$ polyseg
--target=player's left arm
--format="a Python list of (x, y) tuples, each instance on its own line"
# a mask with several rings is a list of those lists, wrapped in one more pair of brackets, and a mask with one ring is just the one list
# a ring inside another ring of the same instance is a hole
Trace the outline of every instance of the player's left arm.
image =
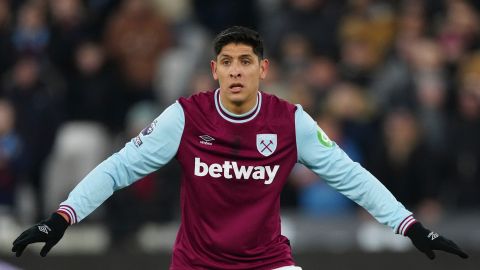
[(416, 247), (430, 258), (434, 258), (433, 250), (442, 250), (456, 254), (463, 258), (469, 257), (455, 243), (423, 227), (421, 223), (414, 219), (412, 213), (405, 208), (380, 181), (358, 163), (351, 160), (348, 156), (335, 142), (331, 141), (325, 133), (305, 111), (298, 104), (295, 117), (296, 140), (298, 156), (298, 162), (305, 165), (338, 191), (364, 208), (379, 222), (392, 228), (397, 234), (401, 234), (410, 238)]

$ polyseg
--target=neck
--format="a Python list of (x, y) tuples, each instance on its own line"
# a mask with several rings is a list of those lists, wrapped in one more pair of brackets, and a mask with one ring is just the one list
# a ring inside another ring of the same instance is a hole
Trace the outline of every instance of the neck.
[(229, 112), (233, 114), (240, 115), (247, 113), (254, 109), (254, 108), (257, 104), (258, 96), (257, 92), (255, 92), (254, 97), (250, 98), (243, 102), (234, 102), (229, 100), (225, 97), (224, 96), (220, 90), (219, 96), (220, 94), (220, 100), (221, 106)]

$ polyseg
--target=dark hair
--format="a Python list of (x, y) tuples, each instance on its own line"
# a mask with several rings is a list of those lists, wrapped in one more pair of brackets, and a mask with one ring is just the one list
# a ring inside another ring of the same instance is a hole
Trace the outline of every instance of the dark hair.
[(214, 38), (213, 45), (214, 49), (215, 57), (219, 54), (223, 47), (231, 43), (248, 45), (252, 47), (253, 51), (259, 58), (263, 59), (264, 55), (264, 50), (263, 41), (257, 31), (241, 26), (233, 26), (226, 29), (221, 32)]

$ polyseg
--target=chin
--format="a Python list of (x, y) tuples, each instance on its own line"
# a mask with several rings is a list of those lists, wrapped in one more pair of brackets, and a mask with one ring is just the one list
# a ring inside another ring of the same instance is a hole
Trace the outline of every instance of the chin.
[(233, 103), (237, 104), (241, 104), (245, 102), (246, 100), (245, 96), (240, 93), (231, 93), (228, 98)]
[(235, 104), (239, 105), (247, 101), (249, 96), (249, 91), (246, 90), (248, 89), (242, 89), (241, 91), (237, 92), (232, 91), (229, 89), (221, 89), (223, 92), (226, 98), (231, 102)]

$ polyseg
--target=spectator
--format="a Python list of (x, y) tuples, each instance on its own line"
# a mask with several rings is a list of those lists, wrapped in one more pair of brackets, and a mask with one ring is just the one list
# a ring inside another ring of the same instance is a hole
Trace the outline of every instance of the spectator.
[(446, 1), (446, 13), (443, 20), (440, 25), (438, 36), (438, 42), (442, 48), (446, 59), (454, 67), (462, 57), (464, 57), (469, 50), (480, 47), (479, 38), (480, 29), (479, 24), (479, 17), (474, 7), (468, 1), (462, 0), (457, 1)]
[(428, 23), (425, 18), (425, 8), (422, 2), (408, 0), (400, 6), (400, 10), (397, 20), (396, 35), (387, 57), (380, 65), (377, 71), (373, 76), (370, 86), (370, 97), (380, 110), (384, 111), (393, 106), (413, 106), (414, 101), (411, 89), (413, 88), (411, 64), (412, 52), (415, 42), (425, 37)]
[(267, 50), (271, 56), (278, 58), (282, 56), (278, 45), (284, 41), (286, 36), (294, 34), (299, 35), (307, 39), (312, 44), (313, 54), (331, 55), (334, 56), (338, 55), (337, 46), (338, 48), (337, 30), (339, 20), (343, 11), (345, 1), (306, 0), (288, 0), (281, 8), (281, 10), (267, 20), (262, 21), (261, 28), (264, 35)]
[(168, 21), (169, 21), (176, 25), (180, 25), (186, 22), (191, 20), (192, 16), (193, 9), (192, 0), (178, 0), (174, 1), (166, 0), (151, 0), (158, 11), (161, 15), (166, 17)]
[(367, 166), (373, 174), (382, 179), (382, 183), (400, 200), (408, 207), (417, 209), (425, 199), (436, 199), (440, 188), (442, 184), (442, 178), (434, 156), (431, 155), (424, 143), (418, 120), (410, 111), (404, 108), (399, 108), (391, 111), (387, 114), (383, 122), (382, 137), (375, 145), (370, 154)]
[(86, 11), (86, 16), (91, 26), (89, 29), (89, 33), (91, 34), (91, 38), (98, 39), (103, 37), (104, 33), (104, 29), (110, 18), (114, 13), (122, 1), (114, 0), (104, 0), (100, 1), (96, 0), (85, 0), (87, 1), (82, 1)]
[(45, 66), (41, 66), (39, 62), (34, 58), (28, 57), (23, 57), (18, 60), (10, 73), (6, 75), (3, 83), (5, 91), (5, 96), (12, 104), (15, 110), (16, 116), (16, 123), (15, 128), (24, 144), (24, 151), (29, 154), (25, 157), (26, 168), (25, 170), (28, 181), (34, 189), (36, 195), (35, 204), (38, 216), (43, 216), (43, 198), (44, 194), (43, 185), (43, 173), (45, 161), (50, 152), (54, 141), (57, 128), (62, 119), (62, 111), (61, 100), (62, 94), (61, 83), (56, 80), (52, 70)]
[[(10, 11), (10, 2), (7, 0), (0, 0), (0, 76), (9, 68), (13, 61), (12, 50), (12, 45), (9, 40), (11, 33), (11, 26), (13, 14)], [(0, 97), (2, 92), (0, 88)]]
[(44, 56), (45, 54), (51, 38), (51, 34), (46, 21), (45, 12), (42, 6), (33, 2), (26, 2), (20, 9), (15, 27), (12, 34), (12, 40), (15, 51), (18, 55), (26, 55)]
[(322, 56), (315, 56), (310, 62), (305, 73), (306, 74), (305, 79), (310, 87), (311, 87), (315, 94), (317, 103), (323, 101), (326, 96), (339, 81), (339, 76), (336, 64), (331, 58)]
[(69, 82), (67, 97), (67, 110), (69, 120), (86, 121), (93, 121), (106, 126), (113, 134), (122, 131), (127, 101), (125, 93), (117, 78), (120, 77), (114, 66), (107, 62), (104, 50), (99, 44), (90, 41), (81, 43), (75, 51), (75, 74)]
[(91, 38), (92, 33), (88, 19), (88, 14), (81, 0), (49, 0), (49, 5), (51, 16), (51, 21), (50, 25), (51, 31), (51, 37), (49, 49), (49, 55), (52, 62), (63, 72), (64, 76), (71, 76), (74, 69), (74, 52), (77, 46), (84, 40)]
[(158, 59), (155, 73), (154, 84), (156, 100), (163, 106), (167, 106), (173, 102), (181, 96), (188, 94), (189, 83), (192, 77), (198, 76), (199, 73), (205, 72), (209, 75), (211, 71), (209, 65), (204, 64), (210, 60), (210, 55), (205, 53), (209, 42), (207, 31), (200, 26), (190, 22), (186, 22), (176, 28), (176, 45), (167, 49)]
[(447, 191), (454, 205), (458, 208), (474, 208), (480, 206), (480, 199), (478, 195), (480, 190), (480, 144), (478, 138), (480, 138), (480, 53), (476, 52), (466, 59), (460, 66), (459, 79), (458, 101), (456, 113), (452, 119), (450, 125), (448, 138), (449, 156), (451, 158), (448, 163), (451, 170), (449, 185)]
[(338, 121), (342, 131), (343, 136), (359, 147), (359, 155), (356, 157), (362, 156), (366, 152), (371, 150), (370, 148), (374, 140), (374, 121), (375, 111), (363, 88), (351, 83), (340, 82), (333, 86), (326, 96), (324, 102), (320, 108), (315, 108), (320, 112), (324, 112), (333, 117)]
[(10, 214), (14, 213), (15, 204), (14, 206), (16, 187), (21, 177), (22, 165), (22, 143), (14, 128), (15, 122), (15, 116), (13, 106), (6, 100), (0, 98), (0, 208), (6, 208)]
[(195, 16), (199, 23), (207, 28), (212, 33), (217, 33), (222, 30), (225, 26), (232, 25), (244, 25), (244, 26), (256, 28), (258, 23), (258, 13), (256, 8), (256, 4), (254, 0), (233, 1), (213, 0), (192, 0)]
[(412, 44), (410, 67), (412, 83), (411, 87), (412, 93), (412, 99), (422, 127), (427, 145), (431, 150), (442, 156), (445, 152), (445, 147), (447, 139), (445, 135), (447, 126), (446, 108), (449, 91), (452, 84), (444, 65), (445, 61), (440, 48), (433, 40), (427, 39), (420, 39)]
[(285, 75), (287, 80), (295, 81), (295, 78), (302, 79), (302, 76), (309, 64), (313, 53), (312, 52), (313, 48), (311, 43), (306, 37), (299, 34), (292, 33), (290, 34), (286, 34), (283, 39), (281, 45), (281, 53), (282, 57), (280, 59), (281, 68), (285, 71)]
[(384, 1), (348, 1), (347, 14), (342, 17), (342, 21), (339, 26), (340, 50), (340, 72), (344, 80), (350, 81), (365, 87), (369, 85), (372, 76), (383, 59), (393, 39), (395, 17), (392, 10), (392, 6)]
[(140, 0), (124, 0), (119, 9), (112, 17), (107, 27), (105, 34), (105, 42), (107, 51), (119, 67), (124, 77), (127, 86), (129, 90), (129, 99), (132, 104), (140, 100), (147, 99), (153, 99), (154, 96), (152, 86), (157, 59), (171, 44), (171, 33), (168, 23), (161, 17), (157, 15), (149, 2)]
[(360, 38), (347, 39), (342, 41), (340, 57), (339, 70), (342, 79), (359, 85), (365, 87), (369, 85), (373, 74), (377, 66), (380, 56), (370, 42), (362, 37)]

